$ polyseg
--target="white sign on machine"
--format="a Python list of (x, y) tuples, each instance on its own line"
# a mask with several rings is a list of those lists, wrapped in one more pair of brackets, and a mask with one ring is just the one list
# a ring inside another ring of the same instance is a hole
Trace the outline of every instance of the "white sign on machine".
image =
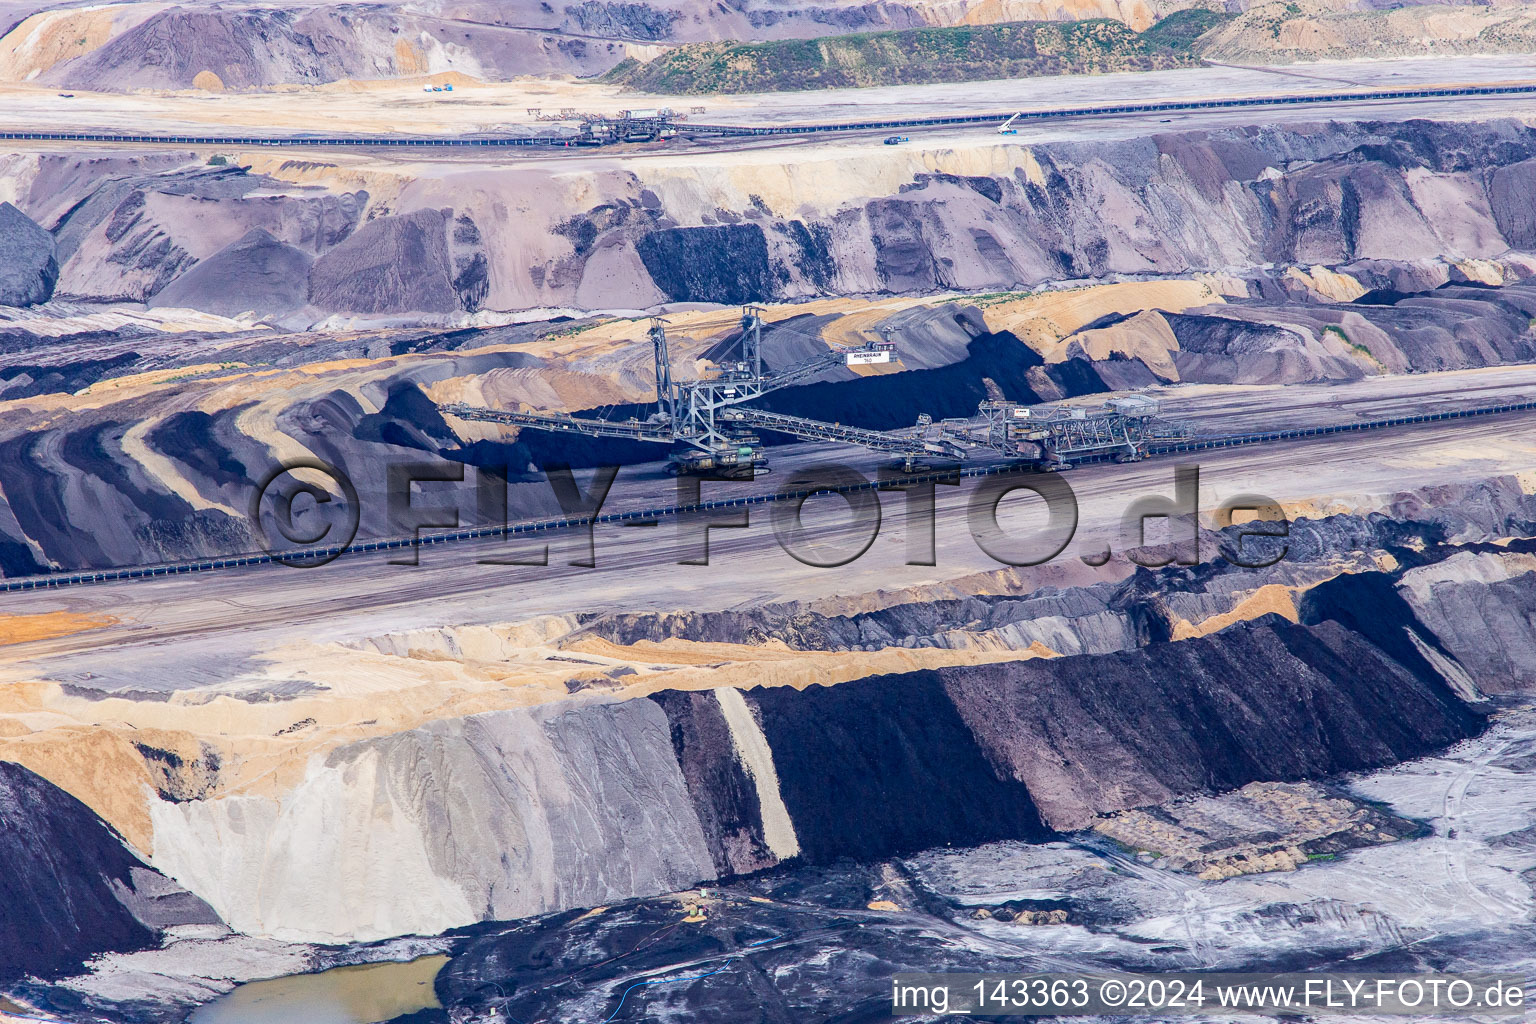
[(845, 364), (850, 366), (889, 363), (891, 359), (891, 352), (887, 350), (854, 350), (847, 353), (845, 359)]
[(893, 361), (895, 349), (894, 343), (887, 342), (868, 344), (861, 348), (845, 351), (845, 366), (865, 365), (889, 363)]

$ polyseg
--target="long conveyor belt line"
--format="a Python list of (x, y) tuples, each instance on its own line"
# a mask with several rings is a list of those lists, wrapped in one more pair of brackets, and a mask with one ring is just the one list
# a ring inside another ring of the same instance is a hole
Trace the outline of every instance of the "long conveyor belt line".
[[(1177, 100), (1018, 111), (786, 125), (738, 125), (668, 122), (667, 127), (691, 136), (760, 137), (1000, 123), (1014, 117), (1017, 123), (1129, 114), (1151, 114), (1239, 108), (1527, 94), (1536, 93), (1536, 83), (1477, 86), (1430, 86), (1421, 88), (1255, 96), (1220, 99)], [(295, 147), (481, 148), (532, 147), (559, 149), (605, 144), (575, 134), (502, 136), (488, 135), (427, 136), (298, 134), (294, 135), (213, 135), (26, 130), (0, 130), (0, 140), (207, 146)]]
[[(1147, 455), (1158, 455), (1188, 453), (1363, 431), (1497, 414), (1536, 410), (1536, 401), (1500, 404), (1460, 410), (1372, 420), (1318, 427), (1260, 432), (1202, 438), (1196, 437), (1178, 441), (1151, 444), (1146, 448)], [(1113, 452), (1070, 459), (1074, 464), (1109, 461), (1115, 457)]]
[[(844, 492), (878, 488), (880, 481), (856, 485), (775, 493), (587, 517), (562, 518), (459, 530), (419, 538), (388, 538), (353, 543), (345, 547), (308, 548), (268, 553), (255, 553), (124, 568), (33, 576), (0, 582), (0, 592), (25, 591), (131, 579), (143, 579), (289, 561), (329, 559), (350, 552), (370, 552), (528, 534), (599, 524), (652, 520), (697, 511), (740, 507), (799, 498), (829, 490)], [(1536, 400), (1335, 425), (1201, 438), (1151, 446), (1148, 455), (1182, 454), (1421, 424), (1536, 410)], [(1029, 464), (1001, 464), (916, 474), (885, 481), (885, 485), (1033, 471)], [(1071, 459), (1073, 465), (1113, 460), (1112, 452)]]

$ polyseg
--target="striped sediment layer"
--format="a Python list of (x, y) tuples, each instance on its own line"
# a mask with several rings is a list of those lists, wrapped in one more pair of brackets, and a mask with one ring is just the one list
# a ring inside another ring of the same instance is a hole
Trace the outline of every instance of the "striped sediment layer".
[[(938, 847), (1040, 839), (1093, 825), (1105, 815), (1262, 782), (1317, 778), (1389, 765), (1430, 753), (1481, 731), (1486, 694), (1530, 689), (1501, 659), (1536, 644), (1528, 615), (1536, 585), (1530, 541), (1446, 545), (1447, 531), (1509, 537), (1527, 519), (1524, 494), (1507, 481), (1465, 494), (1424, 521), (1340, 516), (1295, 524), (1295, 562), (1260, 571), (1172, 568), (1088, 587), (1029, 591), (999, 575), (978, 596), (846, 610), (793, 608), (576, 620), (392, 634), (361, 645), (304, 648), (320, 686), (285, 700), (150, 701), (9, 690), (2, 753), (76, 796), (238, 931), (294, 941), (365, 941), (667, 893), (782, 865), (878, 860)], [(96, 621), (13, 622), (40, 635), (98, 627)]]
[(1100, 813), (1162, 801), (1183, 793), (1377, 767), (1419, 755), (1478, 732), (1481, 722), (1428, 660), (1385, 647), (1321, 613), (1308, 626), (1270, 614), (1210, 636), (1112, 654), (960, 666), (811, 687), (666, 691), (639, 699), (492, 712), (344, 746), (311, 763), (301, 782), (283, 796), (234, 795), (152, 804), (157, 866), (206, 899), (235, 929), (297, 940), (352, 940), (421, 933), (670, 891), (795, 860), (810, 863), (879, 858), (946, 844), (973, 845), (999, 839), (1038, 840), (1089, 824)]

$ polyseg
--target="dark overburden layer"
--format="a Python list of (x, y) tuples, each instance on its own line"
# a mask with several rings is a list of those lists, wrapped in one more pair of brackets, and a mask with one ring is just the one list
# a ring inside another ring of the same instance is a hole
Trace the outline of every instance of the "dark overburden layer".
[(821, 863), (841, 857), (878, 858), (944, 844), (971, 845), (1003, 838), (1039, 840), (1049, 836), (1024, 785), (996, 771), (996, 758), (977, 740), (933, 674), (917, 673), (903, 677), (875, 677), (826, 688), (756, 690), (750, 696), (772, 750), (782, 793), (806, 859)]
[(14, 981), (25, 975), (49, 976), (76, 966), (95, 953), (148, 948), (159, 944), (158, 928), (179, 923), (217, 923), (217, 917), (202, 903), (150, 870), (124, 843), (120, 836), (77, 799), (18, 764), (0, 760), (0, 981)]
[(1165, 800), (1178, 793), (1234, 789), (1255, 780), (1296, 780), (1393, 764), (1477, 733), (1483, 720), (1460, 702), (1440, 677), (1421, 678), (1364, 638), (1331, 622), (1308, 629), (1268, 615), (1208, 637), (1146, 647), (1132, 652), (939, 670), (949, 695), (994, 757), (1027, 783), (1050, 821), (1060, 827), (1083, 827), (1095, 813)]
[(651, 697), (666, 713), (678, 762), (717, 868), (721, 874), (746, 874), (776, 863), (763, 840), (761, 829), (761, 809), (758, 796), (739, 759), (726, 754), (733, 748), (729, 730), (713, 693), (666, 691)]

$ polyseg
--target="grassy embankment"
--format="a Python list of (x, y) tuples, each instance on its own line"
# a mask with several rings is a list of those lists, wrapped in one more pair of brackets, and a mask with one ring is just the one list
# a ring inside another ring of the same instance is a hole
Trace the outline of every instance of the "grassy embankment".
[(1116, 20), (1100, 19), (1070, 22), (1024, 22), (979, 26), (916, 29), (755, 43), (722, 42), (683, 45), (644, 64), (630, 59), (613, 68), (602, 80), (643, 92), (678, 95), (780, 91), (986, 80), (1049, 75), (1151, 70), (1197, 65), (1196, 39), (1229, 16), (1202, 8), (1176, 12), (1140, 34)]

